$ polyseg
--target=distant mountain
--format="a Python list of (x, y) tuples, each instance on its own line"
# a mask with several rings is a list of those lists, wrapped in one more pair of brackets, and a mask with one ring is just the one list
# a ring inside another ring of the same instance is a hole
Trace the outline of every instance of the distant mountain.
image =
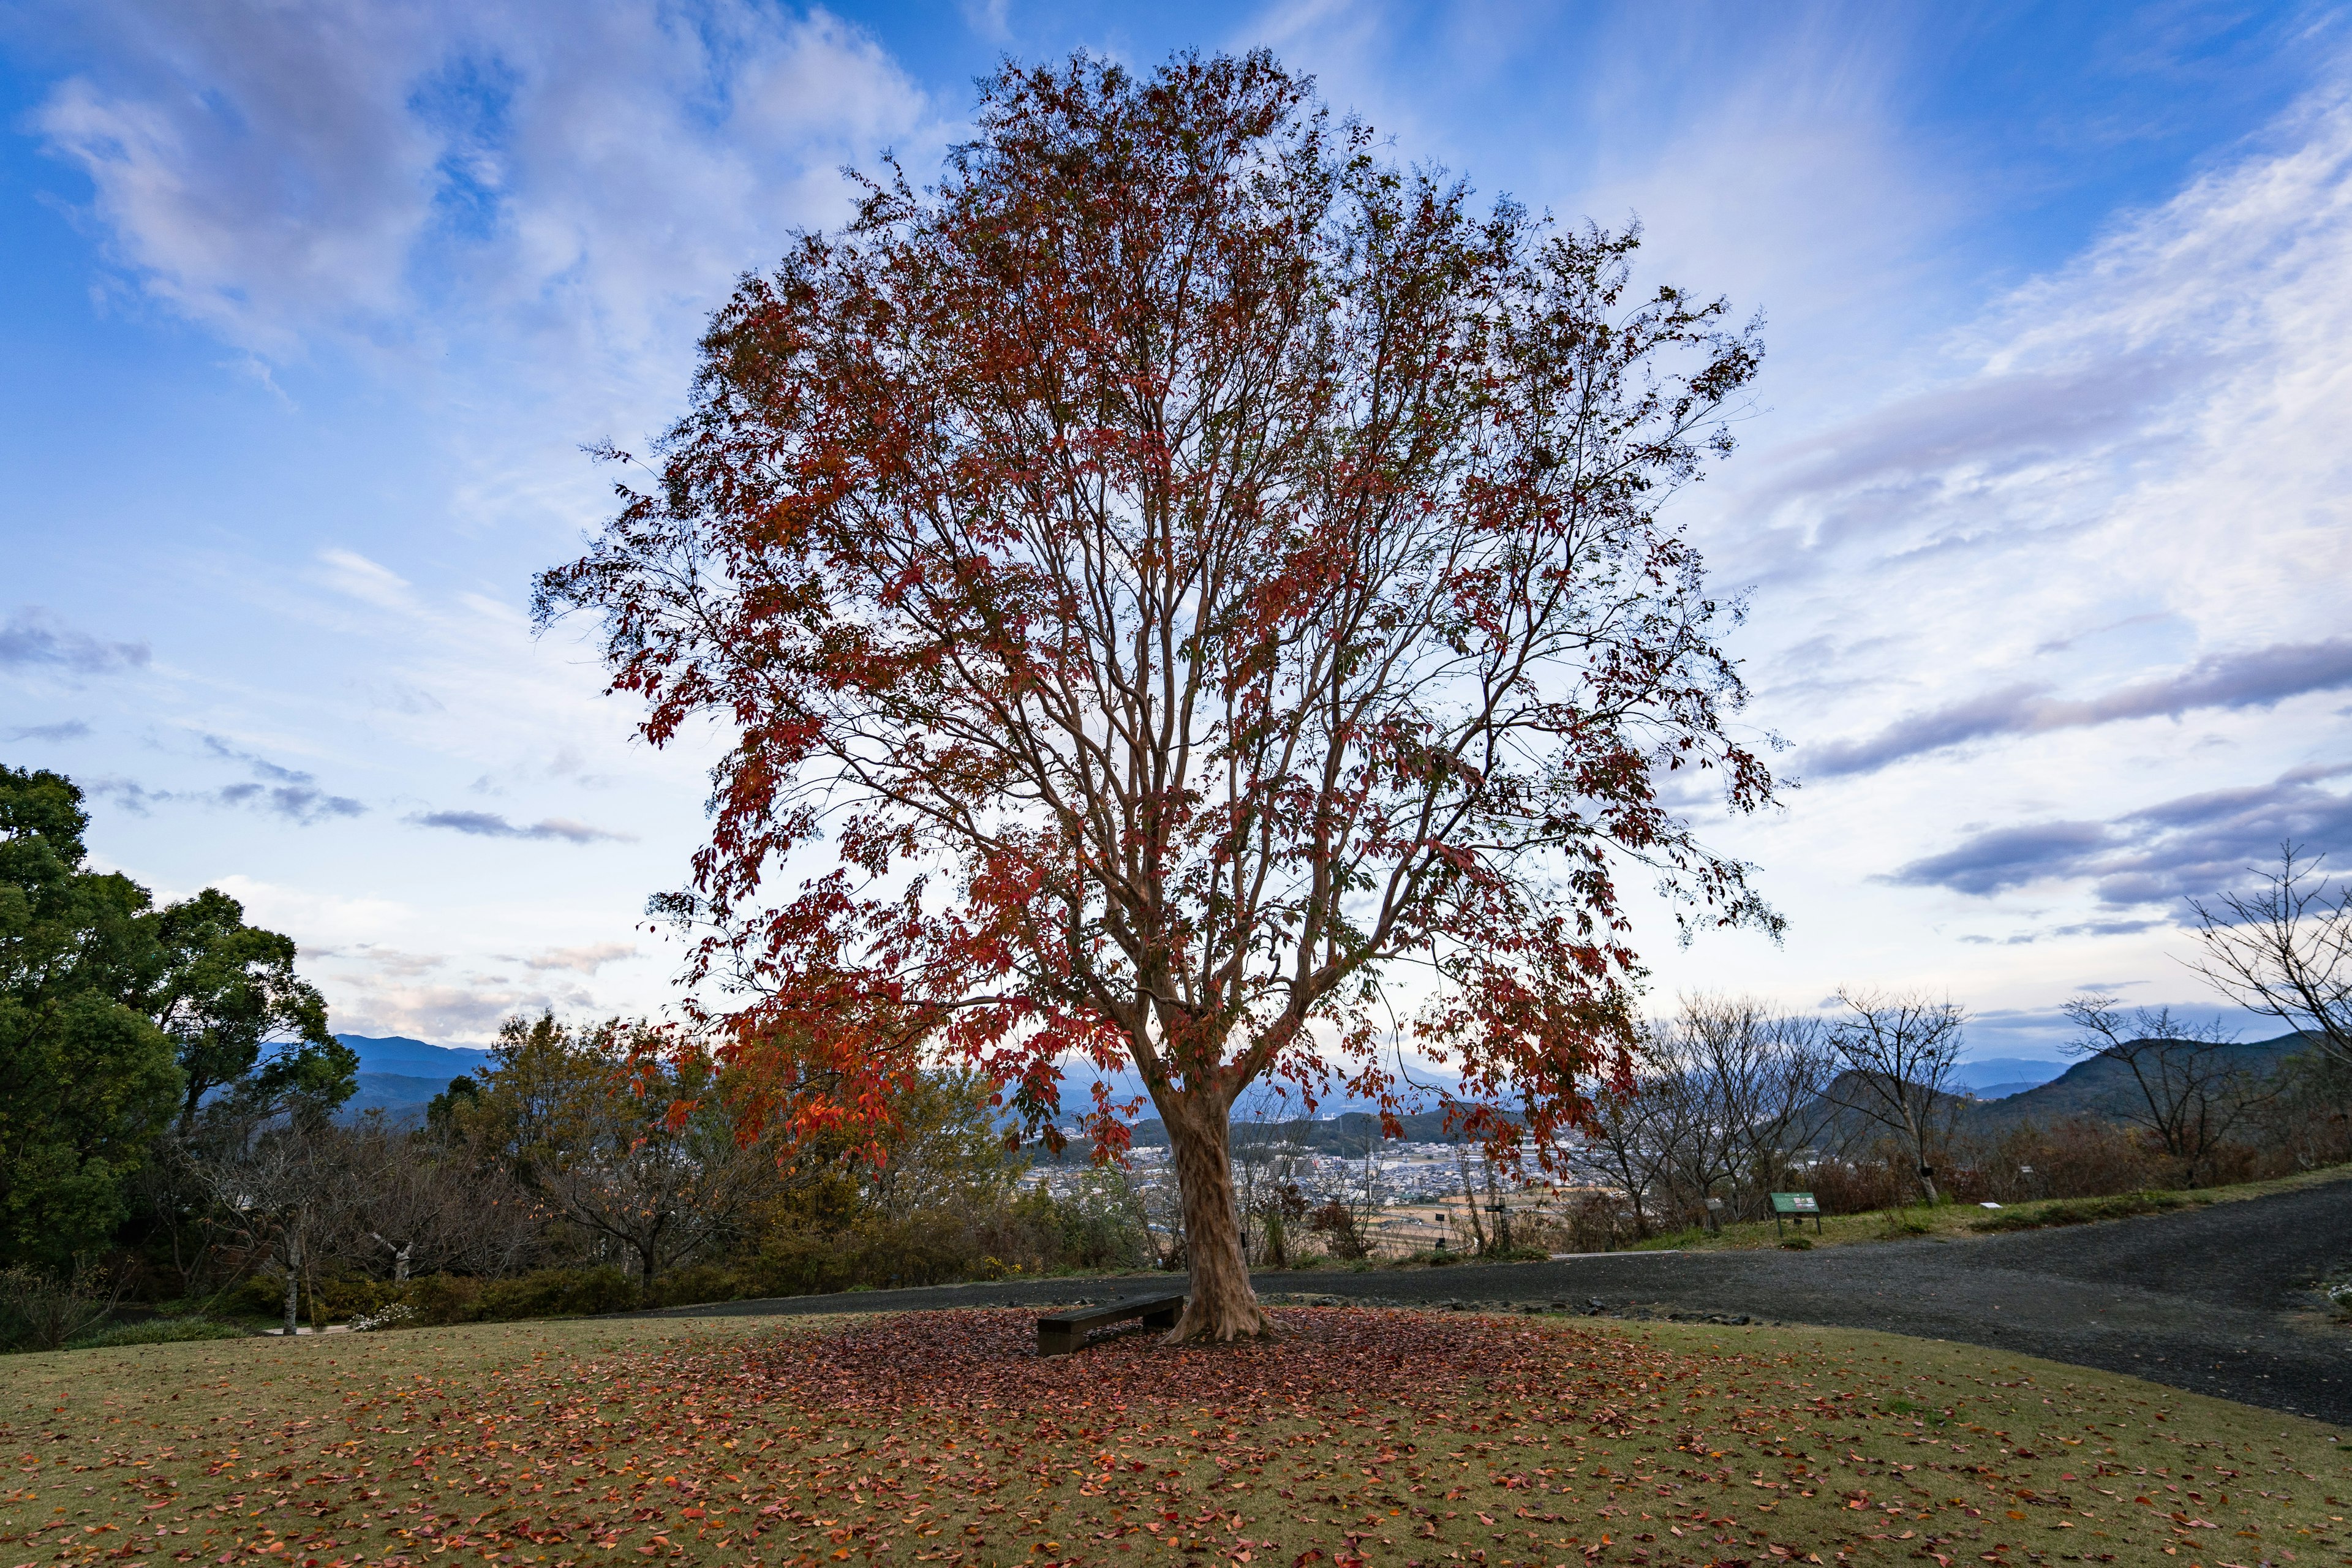
[(404, 1037), (371, 1037), (347, 1034), (335, 1037), (360, 1056), (360, 1071), (443, 1079), (486, 1070), (493, 1054), (486, 1048), (441, 1047)]
[(2021, 1091), (2056, 1079), (2067, 1070), (2067, 1062), (2032, 1058), (2002, 1058), (1960, 1062), (1954, 1075), (1954, 1082), (1982, 1099), (1991, 1099)]
[(1971, 1091), (1979, 1100), (1989, 1101), (2009, 1098), (2040, 1087), (2039, 1080), (2024, 1080), (2005, 1083), (1971, 1085)]
[(341, 1112), (347, 1119), (374, 1109), (397, 1126), (421, 1123), (426, 1105), (457, 1077), (486, 1071), (492, 1053), (483, 1048), (441, 1047), (403, 1037), (377, 1037), (341, 1035), (336, 1037), (359, 1054), (358, 1089)]
[(341, 1119), (349, 1120), (372, 1110), (382, 1111), (386, 1121), (395, 1126), (415, 1126), (423, 1122), (428, 1103), (446, 1088), (447, 1079), (363, 1072), (356, 1075), (357, 1089), (342, 1109)]
[[(2078, 1116), (2121, 1121), (2140, 1111), (2145, 1103), (2127, 1067), (2105, 1058), (2095, 1057), (2081, 1060), (2045, 1082), (1969, 1085), (1965, 1094), (1948, 1102), (1954, 1127), (1964, 1132), (1998, 1135), (2030, 1121), (2047, 1126)], [(1806, 1121), (1820, 1129), (1820, 1147), (1834, 1148), (1850, 1141), (1867, 1142), (1877, 1134), (1868, 1117), (1848, 1107), (1866, 1098), (1843, 1074), (1831, 1094), (1810, 1108)], [(2231, 1060), (2260, 1074), (2272, 1071), (2307, 1045), (2299, 1034), (2266, 1041), (2238, 1044), (2221, 1047)], [(1972, 1067), (2011, 1068), (2053, 1066), (2019, 1058)]]

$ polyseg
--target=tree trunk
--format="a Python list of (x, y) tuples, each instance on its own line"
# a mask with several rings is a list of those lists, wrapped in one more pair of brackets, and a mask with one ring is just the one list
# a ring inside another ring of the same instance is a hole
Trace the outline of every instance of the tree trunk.
[(284, 1315), (284, 1330), (286, 1337), (291, 1338), (297, 1336), (299, 1326), (299, 1290), (301, 1273), (302, 1251), (299, 1226), (289, 1231)]
[(1226, 1108), (1206, 1096), (1171, 1097), (1162, 1109), (1171, 1144), (1182, 1205), (1191, 1289), (1185, 1310), (1165, 1342), (1223, 1341), (1271, 1332), (1272, 1323), (1255, 1300), (1244, 1255), (1228, 1149), (1229, 1132)]
[(1515, 1249), (1510, 1226), (1507, 1203), (1502, 1193), (1491, 1161), (1488, 1161), (1485, 1172), (1486, 1191), (1496, 1217), (1495, 1224), (1496, 1251), (1507, 1256)]
[(1476, 1254), (1482, 1257), (1486, 1256), (1489, 1250), (1485, 1226), (1478, 1211), (1476, 1193), (1470, 1176), (1467, 1162), (1466, 1144), (1457, 1145), (1457, 1166), (1466, 1219), (1474, 1239)]

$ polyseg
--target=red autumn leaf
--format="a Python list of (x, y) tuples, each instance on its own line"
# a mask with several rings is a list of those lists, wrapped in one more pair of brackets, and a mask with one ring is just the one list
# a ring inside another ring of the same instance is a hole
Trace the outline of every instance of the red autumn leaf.
[[(1235, 1097), (1270, 1079), (1307, 1107), (1336, 1089), (1399, 1110), (1387, 974), (1410, 965), (1428, 990), (1412, 1044), (1452, 1070), (1456, 1124), (1507, 1160), (1529, 1147), (1547, 1162), (1598, 1082), (1624, 1082), (1637, 968), (1616, 876), (1632, 860), (1708, 920), (1770, 921), (1737, 860), (1710, 851), (1658, 789), (1669, 771), (1712, 769), (1735, 812), (1771, 800), (1771, 774), (1727, 727), (1745, 692), (1717, 646), (1699, 556), (1656, 507), (1730, 445), (1722, 409), (1756, 372), (1761, 347), (1711, 304), (1670, 289), (1627, 296), (1637, 235), (1563, 228), (1510, 204), (1475, 215), (1462, 186), (1371, 157), (1370, 132), (1324, 117), (1307, 83), (1263, 56), (1176, 58), (1147, 79), (1096, 60), (1000, 71), (938, 184), (873, 181), (846, 232), (806, 237), (771, 275), (748, 279), (710, 324), (693, 406), (665, 439), (657, 489), (632, 492), (588, 555), (540, 579), (537, 614), (601, 613), (613, 689), (642, 696), (652, 744), (709, 720), (729, 731), (690, 888), (658, 901), (698, 940), (688, 978), (743, 1000), (704, 1015), (749, 1092), (742, 1113), (784, 1138), (881, 1139), (899, 1092), (943, 1053), (998, 1080), (1026, 1132), (1058, 1145), (1062, 1074), (1132, 1068), (1171, 1133), (1193, 1287), (1176, 1337), (1227, 1338), (1264, 1328), (1241, 1256), (1225, 1140)], [(1119, 1109), (1099, 1096), (1084, 1118), (1101, 1158), (1122, 1146)]]

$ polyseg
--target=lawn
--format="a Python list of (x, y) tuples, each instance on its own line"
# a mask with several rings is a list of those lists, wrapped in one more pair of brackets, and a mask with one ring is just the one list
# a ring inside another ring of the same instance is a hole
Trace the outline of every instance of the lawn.
[(1289, 1309), (1275, 1342), (1171, 1352), (1134, 1334), (1054, 1361), (1034, 1358), (1026, 1315), (977, 1310), (860, 1319), (540, 1322), (298, 1340), (168, 1344), (0, 1361), (0, 1438), (19, 1473), (0, 1510), (1, 1563), (423, 1563), (431, 1559), (561, 1564), (677, 1557), (711, 1563), (1492, 1564), (2058, 1562), (2239, 1565), (2346, 1562), (2347, 1468), (2329, 1427), (2122, 1378), (1958, 1346), (1853, 1331), (1627, 1324), (1347, 1309)]
[(2352, 1166), (2334, 1166), (2261, 1182), (2097, 1199), (2050, 1199), (2009, 1205), (1995, 1212), (1972, 1204), (1922, 1206), (1824, 1217), (1818, 1233), (1809, 1219), (1801, 1232), (1792, 1219), (1778, 1228), (1770, 1219), (1728, 1224), (1714, 1234), (1698, 1227), (1663, 1235), (1630, 1246), (1629, 1250), (1707, 1250), (1770, 1248), (1801, 1235), (1813, 1246), (1834, 1246), (1927, 1236), (1953, 1238), (2105, 1217), (2123, 1217), (2134, 1210), (2148, 1213), (2245, 1200), (2352, 1179)]

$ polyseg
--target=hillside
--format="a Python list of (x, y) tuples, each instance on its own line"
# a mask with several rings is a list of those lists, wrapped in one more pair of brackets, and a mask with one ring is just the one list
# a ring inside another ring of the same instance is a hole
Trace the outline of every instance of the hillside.
[[(1970, 1129), (1999, 1131), (2030, 1120), (2048, 1124), (2080, 1116), (2119, 1118), (2142, 1107), (2139, 1089), (2126, 1066), (2103, 1057), (2095, 1057), (2079, 1061), (2053, 1081), (2007, 1097), (1970, 1103), (1960, 1113)], [(2266, 1075), (2306, 1046), (2301, 1034), (2289, 1034), (2270, 1040), (2241, 1043), (2221, 1047), (2228, 1059), (2252, 1071)]]

